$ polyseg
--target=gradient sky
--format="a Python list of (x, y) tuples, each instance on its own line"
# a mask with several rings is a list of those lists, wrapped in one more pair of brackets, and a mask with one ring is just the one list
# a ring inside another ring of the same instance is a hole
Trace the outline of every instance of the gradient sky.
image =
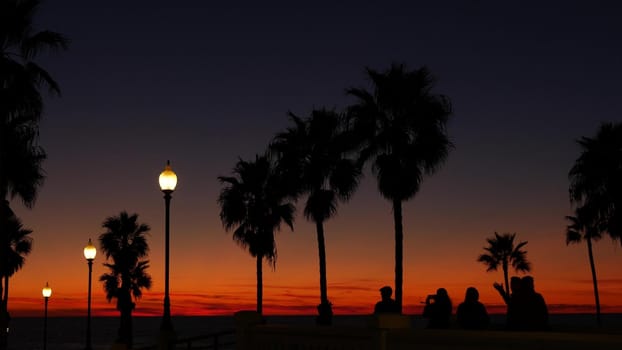
[[(221, 187), (215, 177), (229, 174), (238, 157), (247, 159), (264, 150), (273, 135), (288, 125), (287, 110), (304, 116), (316, 106), (343, 108), (353, 101), (343, 94), (348, 86), (369, 86), (362, 70), (366, 66), (384, 71), (394, 60), (414, 69), (426, 64), (439, 79), (435, 91), (451, 97), (455, 109), (448, 131), (456, 147), (439, 173), (425, 180), (420, 193), (404, 206), (404, 301), (407, 312), (418, 313), (425, 296), (444, 286), (457, 306), (469, 285), (479, 288), (482, 301), (495, 311), (504, 311), (491, 283), (502, 280), (501, 272), (489, 273), (475, 260), (492, 232), (517, 232), (519, 241), (525, 239), (537, 287), (555, 312), (593, 310), (593, 298), (586, 246), (565, 246), (565, 216), (570, 214), (567, 172), (580, 152), (575, 139), (594, 134), (601, 121), (622, 121), (622, 46), (622, 6), (614, 1), (427, 1), (235, 2), (179, 1), (53, 1), (45, 1), (36, 21), (38, 28), (59, 31), (72, 39), (70, 51), (40, 59), (61, 85), (63, 98), (49, 98), (41, 129), (41, 143), (48, 153), (47, 179), (33, 211), (13, 200), (12, 205), (27, 227), (33, 229), (34, 248), (23, 269), (11, 281), (9, 308), (14, 316), (42, 314), (41, 289), (47, 280), (53, 290), (49, 315), (86, 315), (87, 266), (81, 251), (90, 238), (97, 239), (104, 219), (125, 209), (152, 227), (149, 239), (153, 286), (137, 304), (136, 314), (160, 315), (163, 289), (164, 202), (156, 179), (169, 158), (180, 180), (171, 207), (171, 286), (173, 315), (230, 314), (237, 310), (255, 308), (255, 260), (235, 244), (221, 226), (216, 200)], [(329, 296), (337, 314), (371, 312), (382, 285), (393, 285), (393, 225), (390, 204), (378, 195), (373, 178), (368, 172), (357, 193), (326, 226)], [(320, 295), (315, 227), (298, 214), (294, 232), (285, 229), (277, 235), (278, 257), (276, 271), (264, 270), (264, 309), (267, 314), (314, 313)], [(622, 247), (606, 237), (594, 246), (604, 312), (622, 312)], [(98, 276), (105, 272), (101, 251), (94, 263), (94, 315), (117, 315), (113, 305), (106, 302)]]

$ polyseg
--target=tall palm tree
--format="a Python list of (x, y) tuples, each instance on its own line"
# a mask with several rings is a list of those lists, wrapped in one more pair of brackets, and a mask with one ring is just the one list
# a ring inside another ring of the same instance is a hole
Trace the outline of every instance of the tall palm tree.
[[(36, 198), (36, 190), (41, 184), (42, 177), (40, 167), (28, 166), (28, 162), (21, 161), (19, 155), (25, 155), (28, 160), (32, 154), (39, 162), (46, 157), (37, 144), (38, 122), (43, 110), (43, 104), (40, 88), (47, 88), (52, 94), (60, 94), (59, 86), (49, 73), (34, 61), (39, 53), (47, 49), (55, 50), (68, 48), (68, 40), (58, 32), (46, 31), (33, 32), (33, 18), (38, 9), (40, 0), (5, 0), (0, 2), (0, 136), (0, 147), (0, 199), (19, 196), (27, 207), (32, 207)], [(32, 168), (39, 169), (38, 173), (32, 174)], [(23, 177), (26, 172), (31, 176)], [(20, 166), (27, 165), (25, 169)]]
[(420, 189), (424, 176), (433, 174), (445, 161), (452, 146), (447, 136), (446, 124), (452, 111), (450, 100), (446, 96), (432, 93), (436, 81), (426, 67), (410, 71), (400, 64), (394, 64), (387, 70), (381, 73), (367, 67), (366, 72), (372, 84), (372, 91), (361, 88), (349, 88), (346, 92), (357, 99), (357, 103), (350, 107), (348, 112), (356, 135), (360, 136), (362, 160), (371, 161), (373, 173), (376, 177), (379, 191), (392, 205), (395, 229), (395, 297), (401, 311), (402, 303), (403, 265), (403, 234), (402, 203), (414, 197)]
[(48, 72), (34, 61), (40, 52), (47, 50), (66, 50), (69, 42), (67, 38), (56, 32), (45, 30), (35, 32), (33, 23), (40, 4), (40, 0), (2, 0), (0, 4), (0, 77), (2, 84), (0, 84), (0, 115), (3, 119), (10, 118), (18, 118), (24, 120), (36, 121), (40, 118), (43, 108), (43, 103), (39, 88), (47, 88), (52, 94), (59, 94), (60, 90), (58, 85)]
[(149, 266), (149, 261), (144, 259), (148, 254), (149, 249), (146, 237), (151, 229), (147, 224), (138, 222), (138, 214), (130, 215), (123, 210), (119, 215), (106, 218), (102, 225), (105, 230), (99, 237), (100, 246), (108, 262), (103, 264), (111, 271), (101, 275), (99, 280), (102, 282), (109, 302), (114, 298), (118, 299), (116, 308), (120, 311), (120, 324), (117, 343), (124, 344), (131, 349), (133, 342), (132, 312), (135, 307), (134, 301), (142, 296), (142, 289), (150, 289), (152, 284), (152, 278), (146, 271)]
[(293, 193), (300, 194), (307, 194), (307, 199), (304, 210), (304, 214), (307, 219), (315, 223), (318, 243), (320, 282), (320, 299), (318, 324), (332, 324), (332, 308), (328, 297), (327, 284), (325, 240), (324, 222), (335, 215), (340, 201), (347, 201), (354, 192), (359, 182), (361, 174), (361, 167), (359, 163), (352, 155), (354, 148), (349, 133), (345, 132), (345, 123), (344, 116), (334, 111), (324, 109), (312, 110), (310, 117), (304, 120), (292, 113), (288, 113), (294, 125), (284, 132), (277, 134), (271, 145), (272, 151), (278, 155), (280, 164), (289, 170), (293, 169), (300, 186)]
[(523, 249), (528, 242), (525, 241), (515, 244), (516, 233), (507, 233), (499, 234), (495, 231), (494, 236), (486, 239), (488, 245), (483, 248), (486, 252), (478, 257), (477, 261), (481, 262), (487, 266), (487, 272), (493, 271), (497, 271), (500, 265), (502, 269), (505, 285), (505, 291), (506, 295), (510, 295), (510, 290), (508, 272), (510, 266), (517, 272), (529, 272), (531, 269), (531, 265), (526, 256), (527, 252)]
[(580, 243), (585, 240), (588, 251), (588, 255), (592, 277), (596, 311), (596, 317), (598, 325), (601, 325), (600, 305), (597, 278), (592, 247), (592, 241), (598, 241), (601, 237), (601, 233), (596, 225), (589, 221), (594, 219), (594, 215), (590, 212), (590, 208), (586, 207), (579, 207), (575, 209), (575, 216), (566, 216), (566, 219), (570, 222), (566, 229), (566, 244)]
[(622, 123), (602, 123), (595, 137), (583, 137), (577, 141), (581, 148), (581, 154), (574, 164), (569, 172), (570, 186), (570, 201), (578, 206), (585, 206), (593, 208), (592, 212), (594, 216), (590, 221), (594, 220), (599, 229), (608, 233), (615, 240), (619, 240), (622, 245), (622, 203)]
[(262, 267), (264, 258), (274, 269), (276, 265), (277, 255), (276, 242), (274, 236), (275, 231), (279, 230), (283, 222), (293, 230), (293, 219), (295, 208), (290, 200), (288, 192), (284, 190), (280, 177), (268, 155), (256, 155), (255, 160), (251, 161), (238, 160), (232, 171), (234, 176), (221, 176), (217, 178), (224, 186), (219, 195), (218, 202), (220, 206), (220, 219), (226, 231), (233, 230), (233, 238), (236, 243), (248, 251), (256, 260), (257, 296), (257, 312), (262, 315), (263, 285), (263, 271)]
[(9, 240), (9, 245), (6, 252), (7, 261), (3, 266), (3, 271), (0, 272), (4, 279), (4, 293), (2, 296), (2, 302), (6, 308), (8, 304), (9, 286), (9, 278), (22, 268), (25, 262), (25, 256), (31, 253), (32, 247), (32, 238), (29, 236), (33, 231), (24, 227), (20, 219), (13, 215), (10, 217), (7, 229), (7, 233)]
[[(52, 94), (58, 94), (61, 90), (49, 73), (35, 62), (38, 54), (46, 49), (66, 49), (69, 41), (60, 34), (50, 31), (33, 32), (33, 19), (39, 7), (39, 0), (2, 0), (0, 4), (0, 202), (18, 196), (29, 209), (34, 205), (38, 188), (42, 185), (43, 175), (41, 163), (45, 158), (43, 151), (37, 144), (38, 122), (43, 110), (43, 101), (39, 90), (46, 87)], [(0, 246), (5, 247), (10, 243), (4, 228), (9, 217), (0, 217)], [(7, 330), (8, 314), (3, 304), (0, 308), (0, 330)], [(0, 349), (7, 348), (6, 332), (2, 331), (0, 335)], [(5, 261), (4, 253), (6, 249), (0, 249), (0, 262)], [(2, 295), (2, 283), (0, 283), (0, 295)]]

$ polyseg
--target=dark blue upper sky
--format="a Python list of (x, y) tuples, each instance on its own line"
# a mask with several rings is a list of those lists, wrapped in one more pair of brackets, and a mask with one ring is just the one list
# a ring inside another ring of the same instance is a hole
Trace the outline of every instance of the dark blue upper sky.
[(515, 172), (557, 166), (564, 176), (577, 150), (572, 140), (594, 132), (599, 122), (620, 120), (622, 64), (620, 6), (615, 2), (541, 1), (450, 1), (428, 2), (408, 1), (282, 2), (130, 1), (57, 1), (45, 1), (38, 24), (65, 34), (72, 39), (71, 50), (43, 61), (63, 88), (63, 99), (50, 100), (43, 134), (43, 144), (49, 148), (52, 167), (57, 147), (73, 152), (78, 157), (96, 158), (105, 169), (107, 162), (130, 162), (120, 154), (132, 153), (174, 158), (188, 157), (187, 162), (210, 163), (215, 174), (228, 171), (238, 155), (248, 157), (261, 151), (271, 136), (287, 124), (287, 110), (303, 115), (315, 106), (344, 107), (350, 102), (342, 91), (348, 86), (367, 86), (362, 67), (385, 69), (392, 62), (404, 62), (413, 69), (426, 64), (438, 78), (437, 91), (451, 97), (455, 112), (449, 130), (457, 147), (448, 164), (460, 165), (461, 177), (483, 178), (492, 171)]

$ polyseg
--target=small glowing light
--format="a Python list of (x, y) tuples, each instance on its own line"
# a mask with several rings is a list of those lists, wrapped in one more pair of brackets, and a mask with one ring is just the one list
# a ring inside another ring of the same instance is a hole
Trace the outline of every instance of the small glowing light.
[(46, 282), (46, 286), (42, 289), (42, 294), (44, 298), (49, 298), (52, 294), (52, 290), (49, 286), (48, 282)]
[(164, 171), (160, 174), (159, 179), (159, 184), (162, 191), (170, 191), (170, 192), (174, 191), (177, 183), (177, 178), (176, 174), (172, 170), (170, 166), (170, 161), (167, 161)]
[(91, 261), (95, 258), (96, 254), (96, 249), (92, 242), (90, 238), (87, 245), (84, 249), (84, 255), (87, 260)]

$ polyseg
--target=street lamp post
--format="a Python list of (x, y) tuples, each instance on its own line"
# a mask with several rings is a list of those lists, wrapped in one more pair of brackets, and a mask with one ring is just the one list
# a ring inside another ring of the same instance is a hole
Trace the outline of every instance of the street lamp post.
[(175, 189), (177, 182), (177, 177), (170, 167), (170, 162), (168, 160), (164, 170), (159, 177), (159, 184), (161, 189), (164, 194), (165, 204), (165, 277), (164, 306), (162, 322), (160, 327), (161, 335), (161, 344), (163, 349), (168, 349), (175, 337), (175, 333), (173, 327), (171, 319), (169, 289), (169, 257), (170, 243), (169, 239), (170, 235), (170, 207), (171, 195)]
[(87, 245), (84, 249), (84, 256), (87, 261), (89, 270), (88, 279), (88, 291), (87, 314), (87, 322), (86, 341), (86, 345), (85, 350), (92, 350), (91, 339), (91, 291), (92, 269), (93, 261), (96, 255), (96, 249), (92, 242), (90, 238)]
[(52, 289), (50, 288), (48, 283), (46, 281), (46, 285), (42, 290), (42, 294), (44, 298), (45, 302), (44, 321), (44, 325), (43, 346), (43, 350), (47, 350), (47, 324), (48, 304), (48, 300), (52, 293)]

